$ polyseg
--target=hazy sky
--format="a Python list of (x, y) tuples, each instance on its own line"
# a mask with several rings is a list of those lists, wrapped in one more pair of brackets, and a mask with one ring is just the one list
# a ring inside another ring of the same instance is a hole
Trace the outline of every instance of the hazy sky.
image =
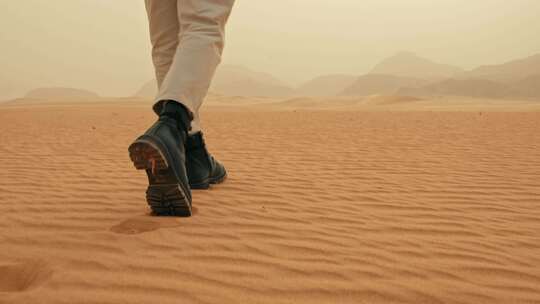
[[(245, 65), (250, 68), (268, 72), (285, 81), (296, 84), (318, 75), (330, 73), (361, 74), (367, 72), (380, 60), (402, 50), (412, 51), (433, 60), (469, 68), (482, 64), (496, 63), (540, 53), (540, 0), (260, 0), (238, 0), (230, 20), (224, 63)], [(32, 88), (44, 86), (66, 86), (90, 89), (102, 95), (132, 95), (141, 84), (153, 77), (146, 17), (143, 0), (21, 0), (17, 1), (0, 1), (0, 99), (18, 96)]]

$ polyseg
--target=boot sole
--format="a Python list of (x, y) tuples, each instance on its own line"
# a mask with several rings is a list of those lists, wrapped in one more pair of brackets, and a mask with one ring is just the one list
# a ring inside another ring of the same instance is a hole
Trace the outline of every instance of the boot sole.
[(148, 204), (155, 215), (162, 216), (175, 216), (188, 217), (192, 215), (192, 208), (187, 196), (179, 183), (178, 183), (163, 154), (156, 144), (145, 140), (138, 140), (129, 147), (130, 158), (137, 170), (145, 170), (148, 176), (149, 184), (146, 194), (146, 199)]

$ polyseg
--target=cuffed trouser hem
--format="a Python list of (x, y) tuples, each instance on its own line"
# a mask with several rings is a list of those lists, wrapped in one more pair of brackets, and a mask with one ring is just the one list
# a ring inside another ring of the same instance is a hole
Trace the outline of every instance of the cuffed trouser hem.
[(191, 128), (188, 133), (191, 135), (198, 133), (202, 130), (200, 122), (199, 111), (194, 111), (193, 106), (188, 103), (183, 102), (181, 97), (176, 97), (164, 95), (164, 96), (159, 98), (154, 104), (152, 108), (154, 112), (158, 115), (160, 115), (162, 111), (164, 104), (168, 101), (174, 101), (179, 103), (183, 105), (188, 111), (192, 119), (191, 124)]

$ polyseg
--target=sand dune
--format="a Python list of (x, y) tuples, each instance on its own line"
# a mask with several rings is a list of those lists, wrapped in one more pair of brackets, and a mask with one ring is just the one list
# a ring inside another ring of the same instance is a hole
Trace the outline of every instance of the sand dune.
[(415, 88), (409, 88), (403, 87), (397, 91), (402, 94), (418, 96), (435, 95), (442, 95), (478, 97), (493, 98), (505, 98), (512, 94), (510, 89), (507, 85), (489, 80), (477, 79), (449, 79)]
[[(226, 105), (238, 110), (258, 111), (263, 110), (297, 110), (320, 111), (324, 110), (351, 111), (404, 111), (408, 112), (429, 111), (460, 112), (482, 112), (486, 111), (493, 112), (536, 112), (540, 111), (540, 101), (532, 100), (494, 99), (478, 98), (455, 96), (429, 96), (422, 98), (404, 95), (386, 95), (375, 94), (367, 96), (333, 97), (322, 98), (310, 97), (298, 97), (281, 100), (282, 99), (251, 100), (249, 97), (238, 100), (234, 98), (221, 97), (215, 100), (209, 100), (213, 107), (217, 107)], [(231, 101), (229, 103), (223, 103), (223, 99)], [(222, 110), (227, 108), (220, 107)]]
[(351, 85), (356, 81), (358, 77), (353, 75), (341, 74), (334, 74), (328, 75), (320, 76), (310, 80), (303, 84), (295, 90), (294, 94), (298, 96), (313, 96), (317, 97), (326, 96), (335, 96), (340, 94), (343, 90)]
[[(128, 144), (154, 120), (149, 101), (39, 106), (15, 104), (0, 106), (0, 160), (3, 166), (0, 176), (0, 303), (431, 303), (540, 303), (540, 118), (538, 105), (523, 105), (522, 112), (419, 112), (429, 101), (410, 101), (396, 96), (393, 102), (410, 105), (411, 111), (401, 112), (325, 109), (314, 102), (309, 111), (281, 106), (210, 106), (203, 111), (209, 147), (228, 167), (231, 178), (223, 185), (194, 193), (195, 216), (188, 219), (151, 217), (144, 199), (146, 177), (133, 169), (126, 152)], [(352, 104), (380, 103), (390, 97), (373, 96), (366, 99), (350, 99)], [(468, 101), (454, 102), (457, 110)], [(485, 104), (483, 108), (501, 110), (496, 106)]]
[(387, 105), (391, 106), (396, 109), (401, 106), (411, 103), (419, 102), (424, 100), (416, 97), (393, 95), (367, 95), (369, 96), (353, 97), (339, 97), (325, 98), (303, 97), (290, 98), (282, 101), (262, 103), (252, 103), (260, 108), (267, 108), (282, 109), (280, 108), (293, 109), (322, 110), (375, 110)]
[(424, 85), (429, 82), (416, 78), (398, 76), (381, 74), (368, 74), (357, 78), (357, 80), (341, 92), (340, 95), (345, 96), (363, 96), (377, 94), (389, 95), (397, 93), (401, 88), (408, 87), (415, 88)]
[(509, 84), (482, 79), (449, 79), (433, 83), (418, 87), (403, 87), (396, 91), (402, 95), (425, 96), (463, 96), (483, 98), (489, 98), (508, 99), (512, 98), (521, 99), (540, 99), (540, 75), (535, 75)]
[(99, 98), (99, 95), (93, 92), (87, 90), (81, 89), (71, 88), (53, 87), (48, 88), (38, 88), (30, 91), (23, 97), (26, 99), (43, 99), (47, 100), (56, 99), (69, 100), (92, 99)]

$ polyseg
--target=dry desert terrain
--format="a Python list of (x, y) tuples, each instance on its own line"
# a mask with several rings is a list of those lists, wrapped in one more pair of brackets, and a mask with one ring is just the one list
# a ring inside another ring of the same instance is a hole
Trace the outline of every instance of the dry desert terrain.
[(0, 105), (0, 303), (428, 303), (540, 303), (540, 102), (461, 100), (449, 97), (431, 101), (379, 96), (333, 100), (310, 98), (279, 100), (213, 96), (202, 113), (209, 148), (228, 168), (230, 179), (208, 191), (194, 191), (195, 216), (188, 218), (160, 218), (151, 216), (145, 200), (146, 176), (133, 168), (126, 150), (131, 141), (155, 120), (149, 101), (109, 100), (79, 102), (31, 101), (20, 100)]

